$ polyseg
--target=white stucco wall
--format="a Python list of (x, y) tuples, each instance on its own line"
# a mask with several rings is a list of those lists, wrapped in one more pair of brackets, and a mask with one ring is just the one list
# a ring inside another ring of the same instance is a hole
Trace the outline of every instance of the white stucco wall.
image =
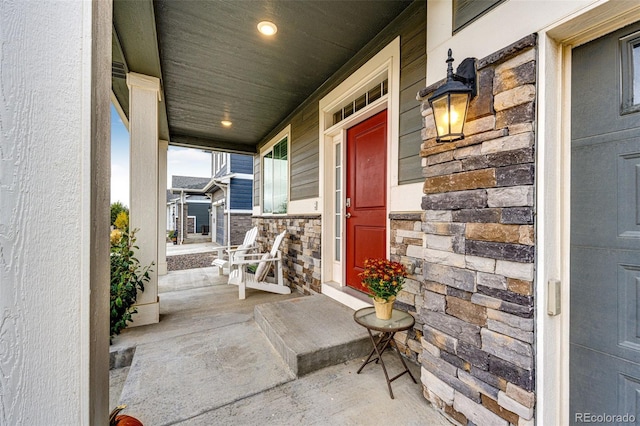
[(111, 2), (0, 0), (0, 425), (25, 424), (105, 424), (108, 411), (108, 300), (109, 270), (108, 256), (109, 194), (109, 103), (111, 48)]

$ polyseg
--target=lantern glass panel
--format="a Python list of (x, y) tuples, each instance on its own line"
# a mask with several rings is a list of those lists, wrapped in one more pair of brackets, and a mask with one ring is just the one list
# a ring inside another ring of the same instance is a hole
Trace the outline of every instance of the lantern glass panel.
[(447, 93), (441, 97), (432, 101), (432, 105), (437, 134), (438, 134), (438, 141), (452, 141), (464, 138), (463, 134), (463, 130), (469, 99), (468, 93)]

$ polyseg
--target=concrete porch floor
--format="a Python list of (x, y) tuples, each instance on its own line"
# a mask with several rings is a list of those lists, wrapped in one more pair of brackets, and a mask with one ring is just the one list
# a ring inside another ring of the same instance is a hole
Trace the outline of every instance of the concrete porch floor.
[[(392, 383), (395, 400), (390, 399), (382, 370), (378, 365), (370, 364), (359, 375), (355, 374), (363, 359), (357, 358), (296, 378), (253, 319), (255, 305), (282, 301), (303, 296), (296, 294), (284, 296), (248, 289), (246, 300), (238, 300), (237, 287), (226, 285), (226, 277), (219, 277), (217, 268), (202, 268), (173, 272), (159, 279), (161, 322), (154, 325), (130, 328), (115, 338), (111, 350), (125, 352), (126, 348), (136, 347), (130, 367), (117, 368), (110, 371), (110, 407), (125, 402), (128, 406), (124, 413), (137, 417), (146, 425), (344, 425), (451, 425), (423, 397), (420, 383), (415, 385), (406, 374)], [(385, 353), (384, 358), (391, 375), (402, 368), (395, 354)], [(410, 363), (413, 374), (419, 382), (420, 367)]]

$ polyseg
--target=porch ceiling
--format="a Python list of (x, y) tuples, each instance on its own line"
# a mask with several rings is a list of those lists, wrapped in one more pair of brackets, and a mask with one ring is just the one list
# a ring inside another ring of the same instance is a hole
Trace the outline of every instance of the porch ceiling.
[[(161, 78), (163, 92), (160, 113), (160, 137), (174, 145), (242, 152), (255, 152), (258, 144), (324, 82), (413, 1), (409, 0), (183, 0), (114, 0), (113, 93), (128, 117), (128, 91), (124, 74), (127, 70)], [(269, 39), (257, 32), (257, 23), (268, 19), (277, 25), (278, 33)], [(229, 120), (234, 123), (230, 128), (223, 127), (220, 120)]]

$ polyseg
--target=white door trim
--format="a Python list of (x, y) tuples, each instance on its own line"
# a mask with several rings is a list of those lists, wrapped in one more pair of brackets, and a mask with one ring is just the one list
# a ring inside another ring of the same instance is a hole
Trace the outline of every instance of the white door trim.
[[(335, 228), (334, 221), (334, 173), (335, 167), (333, 150), (335, 136), (342, 139), (343, 160), (345, 156), (346, 129), (370, 117), (387, 108), (387, 154), (389, 170), (387, 176), (387, 210), (391, 205), (391, 198), (392, 175), (396, 180), (395, 185), (397, 186), (400, 84), (400, 36), (396, 38), (365, 64), (346, 79), (335, 89), (319, 101), (320, 176), (319, 185), (322, 217), (321, 221), (322, 235), (322, 265), (321, 273), (322, 293), (354, 309), (369, 305), (370, 303), (347, 291), (343, 280), (339, 283), (332, 281), (333, 269)], [(331, 112), (356, 93), (364, 89), (373, 81), (386, 73), (388, 80), (388, 94), (337, 124), (329, 127), (326, 120)], [(344, 188), (345, 167), (342, 167), (342, 188)], [(390, 237), (390, 226), (387, 222), (387, 242)], [(344, 262), (340, 262), (339, 266), (344, 277)], [(344, 260), (344, 237), (342, 240), (342, 258)], [(344, 236), (344, 219), (342, 230)]]
[[(611, 1), (598, 3), (544, 30), (539, 32), (539, 45), (538, 102), (539, 106), (536, 158), (537, 227), (536, 242), (537, 249), (536, 270), (536, 424), (566, 424), (570, 423), (569, 398), (569, 355), (570, 281), (570, 199), (571, 75), (571, 55), (573, 47), (593, 40), (636, 21), (640, 20), (640, 5), (633, 2), (618, 2)], [(562, 283), (561, 298), (561, 313), (556, 316), (547, 315), (547, 281), (558, 278)]]

